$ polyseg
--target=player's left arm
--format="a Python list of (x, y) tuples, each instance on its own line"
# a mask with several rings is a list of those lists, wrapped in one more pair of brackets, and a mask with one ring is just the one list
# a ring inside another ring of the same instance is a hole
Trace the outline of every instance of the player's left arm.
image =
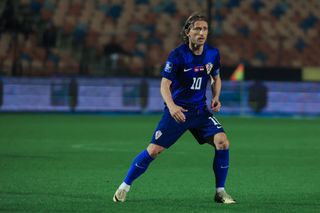
[(219, 112), (221, 107), (221, 104), (219, 99), (220, 97), (222, 83), (221, 80), (219, 73), (218, 75), (212, 76), (210, 74), (211, 82), (212, 96), (211, 105), (211, 109), (215, 112)]

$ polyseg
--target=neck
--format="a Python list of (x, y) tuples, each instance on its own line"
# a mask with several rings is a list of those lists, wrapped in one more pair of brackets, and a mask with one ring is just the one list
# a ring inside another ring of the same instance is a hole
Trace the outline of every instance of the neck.
[(204, 45), (197, 45), (193, 43), (189, 42), (189, 47), (194, 54), (196, 55), (200, 55), (202, 54)]

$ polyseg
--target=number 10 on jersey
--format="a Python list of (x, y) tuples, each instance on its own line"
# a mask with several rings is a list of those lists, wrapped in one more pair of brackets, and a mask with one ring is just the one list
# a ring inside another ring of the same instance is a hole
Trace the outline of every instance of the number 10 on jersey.
[(193, 82), (191, 87), (190, 88), (190, 89), (195, 90), (200, 90), (202, 81), (202, 77), (196, 77), (198, 78), (194, 77), (193, 78)]

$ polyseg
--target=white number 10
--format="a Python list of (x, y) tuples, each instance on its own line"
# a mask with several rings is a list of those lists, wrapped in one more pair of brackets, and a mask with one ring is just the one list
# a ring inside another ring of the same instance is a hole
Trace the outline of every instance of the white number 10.
[(199, 78), (193, 77), (193, 83), (190, 89), (195, 90), (200, 90), (202, 81), (202, 77), (197, 77)]

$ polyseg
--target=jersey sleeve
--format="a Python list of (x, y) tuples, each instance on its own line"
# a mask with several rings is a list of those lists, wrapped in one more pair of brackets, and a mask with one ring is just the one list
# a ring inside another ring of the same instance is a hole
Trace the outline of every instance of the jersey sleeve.
[(176, 76), (176, 75), (178, 68), (178, 57), (176, 51), (172, 51), (169, 56), (163, 69), (161, 73), (161, 76), (166, 78), (172, 81)]
[(216, 76), (220, 74), (220, 66), (221, 68), (220, 59), (220, 55), (218, 49), (217, 52), (215, 56), (213, 67), (213, 68), (210, 74), (212, 77)]

